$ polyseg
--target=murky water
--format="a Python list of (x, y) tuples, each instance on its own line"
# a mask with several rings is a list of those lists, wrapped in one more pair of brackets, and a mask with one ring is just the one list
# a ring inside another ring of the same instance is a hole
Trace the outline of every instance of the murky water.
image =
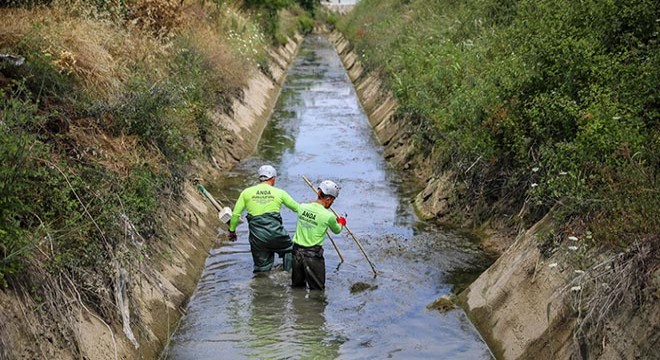
[[(342, 265), (330, 241), (325, 242), (327, 280), (325, 293), (290, 288), (290, 274), (277, 269), (267, 274), (253, 275), (246, 224), (239, 225), (239, 242), (224, 244), (210, 253), (203, 276), (166, 354), (169, 359), (380, 359), (384, 358), (491, 359), (490, 352), (461, 309), (443, 313), (426, 308), (435, 299), (452, 291), (456, 279), (484, 268), (489, 262), (475, 244), (457, 234), (449, 233), (417, 219), (411, 205), (415, 185), (387, 167), (352, 86), (335, 51), (325, 38), (311, 35), (305, 40), (288, 76), (272, 120), (264, 134), (257, 155), (240, 163), (224, 178), (208, 186), (212, 193), (231, 205), (243, 188), (256, 183), (256, 171), (261, 164), (270, 163), (278, 169), (277, 186), (285, 189), (300, 202), (314, 200), (314, 193), (302, 180), (303, 175), (315, 183), (327, 178), (340, 183), (342, 190), (333, 207), (341, 214), (347, 213), (348, 225), (360, 241), (379, 272), (376, 278), (354, 241), (344, 233), (333, 237), (345, 259)], [(286, 229), (294, 233), (296, 216), (284, 207), (282, 213)], [(370, 284), (370, 289), (351, 293), (351, 286), (359, 282)]]

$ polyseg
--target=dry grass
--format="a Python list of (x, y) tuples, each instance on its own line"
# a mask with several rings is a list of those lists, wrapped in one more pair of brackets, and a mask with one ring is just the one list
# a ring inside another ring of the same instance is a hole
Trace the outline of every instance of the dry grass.
[(131, 22), (140, 28), (151, 31), (157, 37), (166, 37), (181, 24), (181, 8), (183, 1), (175, 0), (141, 0), (139, 1), (125, 2), (130, 14)]
[(245, 86), (251, 72), (254, 67), (245, 61), (237, 54), (232, 51), (231, 47), (218, 37), (208, 25), (204, 24), (197, 24), (195, 28), (191, 28), (185, 35), (191, 42), (192, 46), (202, 55), (217, 81), (222, 83), (226, 86), (232, 88)]
[(217, 8), (213, 5), (196, 3), (190, 3), (183, 13), (183, 24), (187, 24), (181, 30), (183, 36), (189, 39), (194, 47), (203, 57), (211, 69), (217, 76), (218, 81), (222, 81), (228, 88), (236, 88), (245, 86), (249, 77), (254, 69), (259, 57), (265, 54), (263, 36), (255, 25), (251, 23), (247, 17), (235, 8), (228, 5), (223, 5)]
[(147, 165), (154, 169), (158, 169), (164, 161), (162, 154), (155, 148), (142, 145), (136, 136), (121, 135), (117, 137), (113, 137), (104, 132), (95, 125), (93, 121), (87, 121), (84, 119), (76, 121), (76, 125), (71, 125), (69, 129), (69, 136), (76, 144), (76, 148), (82, 157), (92, 160), (100, 164), (105, 168), (123, 179), (129, 176), (133, 168), (137, 166)]
[(572, 306), (577, 312), (577, 325), (574, 335), (575, 342), (580, 343), (579, 339), (583, 339), (599, 345), (603, 340), (604, 330), (608, 323), (615, 315), (620, 306), (627, 304), (629, 308), (640, 309), (646, 304), (652, 303), (657, 295), (658, 289), (654, 287), (653, 278), (658, 272), (660, 268), (660, 240), (656, 237), (643, 242), (636, 242), (626, 251), (610, 256), (596, 264), (572, 281), (559, 292), (563, 294), (570, 292), (574, 293)]
[(248, 17), (232, 6), (193, 2), (181, 6), (180, 1), (162, 0), (151, 0), (132, 4), (128, 21), (122, 21), (108, 13), (100, 14), (87, 4), (60, 2), (55, 2), (53, 6), (33, 9), (0, 9), (3, 24), (0, 28), (0, 51), (9, 53), (35, 51), (49, 55), (53, 64), (63, 73), (73, 75), (84, 87), (86, 91), (111, 101), (124, 89), (124, 85), (137, 69), (147, 69), (150, 79), (157, 81), (167, 76), (168, 64), (173, 57), (172, 34), (180, 34), (189, 39), (224, 85), (231, 88), (244, 86), (259, 60), (265, 58), (265, 41), (257, 26)]
[(36, 51), (50, 57), (52, 62), (62, 73), (71, 74), (80, 81), (89, 93), (109, 98), (121, 91), (123, 84), (131, 75), (132, 67), (139, 63), (143, 63), (155, 69), (163, 68), (158, 59), (167, 54), (167, 49), (157, 39), (146, 36), (135, 28), (120, 26), (109, 19), (98, 16), (92, 11), (80, 11), (71, 7), (83, 5), (65, 5), (46, 8), (28, 9), (0, 9), (0, 17), (6, 20), (0, 30), (0, 51)]

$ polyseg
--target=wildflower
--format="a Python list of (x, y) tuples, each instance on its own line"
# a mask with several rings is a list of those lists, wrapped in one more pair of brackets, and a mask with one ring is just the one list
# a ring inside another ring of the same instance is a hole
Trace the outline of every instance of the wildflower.
[(568, 249), (574, 251), (578, 250), (578, 246), (569, 246)]
[(574, 236), (569, 236), (568, 239), (574, 241), (578, 241), (578, 238)]
[(533, 169), (532, 167), (532, 172), (536, 173), (537, 172), (540, 170), (539, 167), (534, 167)]
[(537, 187), (539, 185), (536, 183), (532, 183), (531, 186), (533, 188)]

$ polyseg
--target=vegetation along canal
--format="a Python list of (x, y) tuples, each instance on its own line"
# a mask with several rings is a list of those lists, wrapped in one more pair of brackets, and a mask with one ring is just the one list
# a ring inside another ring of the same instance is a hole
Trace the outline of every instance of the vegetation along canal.
[[(325, 241), (327, 280), (325, 292), (290, 289), (290, 274), (277, 268), (267, 274), (253, 275), (246, 223), (238, 226), (238, 242), (224, 244), (211, 252), (201, 280), (184, 317), (167, 350), (166, 357), (172, 359), (264, 358), (355, 359), (407, 358), (490, 359), (491, 353), (463, 312), (459, 309), (443, 313), (426, 307), (436, 299), (451, 292), (457, 281), (488, 266), (488, 258), (468, 239), (416, 219), (411, 203), (414, 190), (413, 184), (386, 164), (350, 81), (334, 49), (323, 36), (310, 36), (305, 39), (297, 58), (290, 69), (271, 122), (265, 131), (256, 155), (240, 163), (230, 172), (209, 187), (227, 205), (231, 206), (242, 189), (257, 182), (256, 171), (261, 164), (271, 163), (278, 171), (276, 186), (284, 189), (300, 203), (316, 199), (302, 176), (316, 183), (327, 178), (338, 182), (343, 189), (333, 207), (341, 214), (347, 213), (348, 225), (364, 247), (379, 273), (376, 278), (355, 242), (344, 232), (333, 237), (345, 259), (343, 265), (329, 240)], [(282, 214), (287, 231), (294, 233), (296, 214), (283, 207)], [(357, 289), (355, 284), (367, 284), (366, 289)]]

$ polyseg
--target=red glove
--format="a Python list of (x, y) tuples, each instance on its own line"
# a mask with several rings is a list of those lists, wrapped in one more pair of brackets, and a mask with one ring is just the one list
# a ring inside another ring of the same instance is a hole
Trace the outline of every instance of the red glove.
[(338, 225), (339, 223), (342, 227), (345, 226), (346, 226), (346, 220), (345, 218), (340, 216), (341, 217), (337, 217), (337, 220), (336, 218)]
[(228, 240), (234, 242), (237, 240), (237, 236), (235, 232), (231, 231), (229, 231), (228, 234)]

